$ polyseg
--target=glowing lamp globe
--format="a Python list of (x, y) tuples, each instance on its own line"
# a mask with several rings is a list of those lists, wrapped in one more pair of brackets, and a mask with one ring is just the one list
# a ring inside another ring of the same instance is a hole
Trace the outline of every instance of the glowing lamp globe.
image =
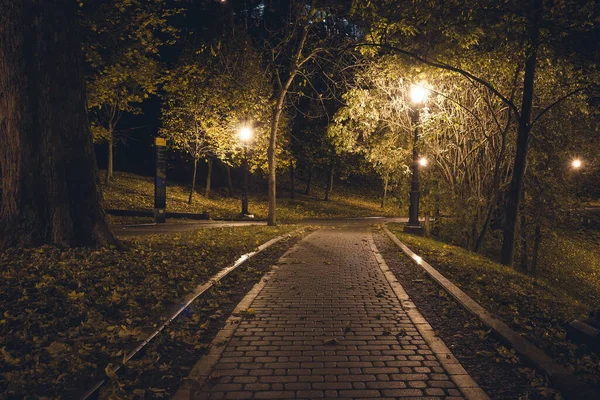
[(414, 104), (420, 104), (424, 103), (427, 99), (428, 95), (428, 90), (422, 85), (413, 85), (411, 88), (410, 92), (410, 96), (411, 100)]
[(424, 167), (428, 165), (428, 160), (424, 157), (423, 157), (419, 159), (419, 162), (418, 160), (420, 166)]
[(243, 142), (247, 142), (251, 140), (253, 135), (253, 133), (251, 129), (247, 127), (244, 127), (240, 129), (239, 134), (239, 139)]
[(582, 164), (582, 161), (579, 159), (574, 159), (572, 162), (572, 167), (576, 169), (577, 169), (581, 168)]

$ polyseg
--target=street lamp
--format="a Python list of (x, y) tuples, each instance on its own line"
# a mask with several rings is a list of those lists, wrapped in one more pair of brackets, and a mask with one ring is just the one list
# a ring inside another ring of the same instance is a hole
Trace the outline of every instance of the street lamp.
[(241, 211), (242, 216), (249, 216), (250, 214), (248, 208), (248, 177), (249, 173), (248, 158), (248, 143), (252, 140), (253, 132), (251, 128), (247, 127), (242, 127), (238, 133), (238, 138), (242, 143), (244, 151), (243, 164), (243, 181), (242, 188)]
[(573, 160), (572, 159), (571, 167), (577, 170), (581, 168), (582, 167), (582, 163), (581, 159), (577, 158)]
[(428, 163), (425, 158), (420, 159), (418, 152), (418, 143), (420, 116), (420, 111), (427, 99), (429, 91), (423, 84), (412, 85), (410, 92), (410, 99), (413, 105), (412, 112), (412, 122), (414, 127), (413, 148), (413, 159), (411, 167), (412, 176), (411, 181), (409, 216), (408, 222), (404, 229), (404, 232), (422, 235), (424, 231), (419, 221), (419, 199), (420, 195), (419, 188), (419, 165), (424, 166)]

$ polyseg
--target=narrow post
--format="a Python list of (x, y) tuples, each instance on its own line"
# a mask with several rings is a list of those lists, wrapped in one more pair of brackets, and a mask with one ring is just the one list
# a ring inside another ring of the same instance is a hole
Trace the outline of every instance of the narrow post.
[(156, 154), (156, 167), (155, 188), (154, 211), (154, 219), (156, 223), (166, 223), (166, 159), (165, 155), (166, 145), (166, 140), (163, 138), (155, 138)]
[(420, 196), (419, 187), (419, 173), (418, 166), (419, 168), (418, 142), (419, 124), (420, 120), (419, 109), (415, 108), (413, 115), (414, 132), (413, 145), (413, 156), (411, 170), (411, 188), (410, 195), (409, 218), (408, 222), (404, 229), (404, 232), (423, 235), (423, 228), (419, 221), (419, 200)]
[(242, 200), (241, 202), (242, 207), (241, 214), (244, 215), (249, 215), (248, 204), (248, 177), (249, 173), (248, 160), (247, 148), (248, 147), (244, 146), (243, 170), (242, 196)]

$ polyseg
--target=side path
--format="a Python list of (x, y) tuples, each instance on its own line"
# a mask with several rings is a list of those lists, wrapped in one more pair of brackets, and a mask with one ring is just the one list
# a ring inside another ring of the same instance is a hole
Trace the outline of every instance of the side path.
[(200, 360), (178, 393), (175, 399), (264, 399), (369, 398), (488, 399), (485, 394), (468, 375), (418, 312), (377, 251), (367, 227), (356, 226), (336, 229), (322, 229), (309, 235), (286, 253), (275, 270), (262, 281), (263, 286), (252, 290), (242, 307), (254, 309), (242, 320), (234, 316), (229, 326), (213, 342), (211, 354)]

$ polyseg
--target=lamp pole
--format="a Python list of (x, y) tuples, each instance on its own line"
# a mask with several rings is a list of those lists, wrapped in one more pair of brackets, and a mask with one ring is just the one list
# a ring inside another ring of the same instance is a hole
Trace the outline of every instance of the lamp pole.
[(241, 216), (249, 216), (250, 214), (248, 208), (248, 184), (249, 176), (248, 153), (248, 142), (253, 138), (253, 132), (251, 128), (247, 127), (242, 127), (239, 132), (239, 138), (242, 143), (243, 147), (243, 158), (242, 162), (243, 170), (242, 193), (241, 204)]
[(413, 147), (413, 153), (411, 169), (411, 186), (410, 195), (409, 218), (407, 225), (405, 225), (404, 232), (420, 235), (424, 235), (424, 230), (419, 221), (419, 201), (420, 197), (419, 184), (419, 163), (418, 143), (420, 116), (420, 108), (427, 96), (427, 89), (420, 85), (412, 86), (410, 95), (414, 106), (412, 114), (412, 122), (414, 126)]
[(245, 142), (244, 147), (243, 170), (242, 196), (241, 201), (241, 208), (242, 206), (241, 215), (249, 215), (248, 204), (248, 180), (249, 176), (248, 155), (247, 145)]

